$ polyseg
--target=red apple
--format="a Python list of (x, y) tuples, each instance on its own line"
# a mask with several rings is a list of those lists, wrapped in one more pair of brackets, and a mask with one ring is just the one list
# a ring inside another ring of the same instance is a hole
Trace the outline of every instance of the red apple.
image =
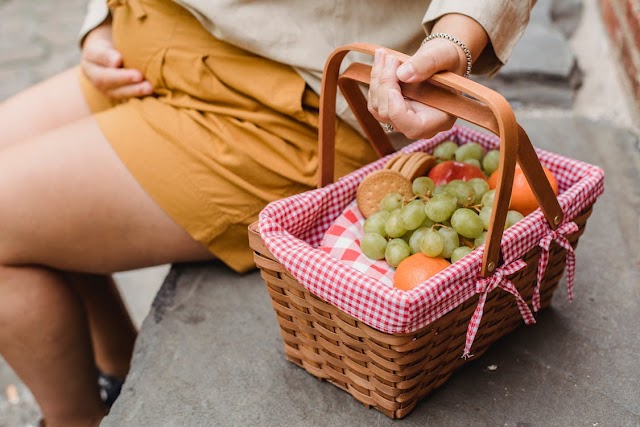
[(449, 161), (445, 161), (432, 168), (428, 175), (434, 182), (436, 186), (444, 184), (456, 179), (460, 179), (466, 181), (468, 181), (473, 178), (481, 178), (486, 180), (486, 177), (482, 170), (476, 166), (466, 163), (451, 160)]

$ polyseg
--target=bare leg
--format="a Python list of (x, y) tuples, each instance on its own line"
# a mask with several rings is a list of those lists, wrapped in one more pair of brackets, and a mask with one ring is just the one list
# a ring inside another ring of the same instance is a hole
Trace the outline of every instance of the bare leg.
[[(101, 408), (96, 408), (95, 366), (91, 357), (91, 341), (80, 301), (62, 271), (99, 274), (174, 262), (209, 259), (211, 254), (191, 238), (164, 213), (139, 186), (122, 164), (102, 135), (93, 119), (89, 117), (26, 142), (13, 145), (0, 151), (0, 228), (0, 269), (8, 279), (0, 278), (0, 351), (34, 393), (49, 427), (89, 424), (102, 415)], [(80, 421), (77, 416), (68, 419), (78, 406), (86, 408)], [(23, 311), (31, 312), (30, 316), (16, 316)]]
[(0, 149), (15, 143), (24, 141), (30, 138), (75, 121), (90, 115), (90, 111), (81, 89), (78, 78), (78, 69), (69, 69), (24, 91), (19, 93), (0, 104), (0, 128), (2, 132), (0, 136)]
[[(14, 144), (20, 143), (39, 135), (89, 116), (90, 111), (79, 82), (79, 69), (72, 68), (26, 90), (0, 104), (0, 129), (4, 129), (0, 137), (0, 150)], [(122, 378), (126, 376), (136, 334), (135, 328), (118, 291), (110, 275), (87, 275), (75, 274), (69, 276), (85, 306), (89, 320), (96, 362), (99, 369), (104, 372)]]
[(0, 266), (0, 352), (34, 394), (47, 421), (47, 426), (86, 426), (96, 424), (106, 412), (99, 397), (96, 379), (97, 373), (93, 358), (85, 312), (79, 297), (65, 282), (61, 274), (46, 268)]
[(85, 305), (90, 327), (95, 362), (100, 371), (123, 380), (129, 371), (130, 361), (137, 333), (136, 329), (111, 275), (99, 275), (73, 273), (66, 275)]

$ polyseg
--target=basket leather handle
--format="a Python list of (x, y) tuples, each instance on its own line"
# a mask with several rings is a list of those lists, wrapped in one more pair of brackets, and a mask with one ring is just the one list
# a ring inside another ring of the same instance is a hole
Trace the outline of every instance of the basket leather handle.
[[(403, 95), (459, 117), (476, 124), (500, 136), (500, 154), (498, 180), (490, 225), (487, 236), (481, 274), (485, 277), (491, 274), (498, 265), (500, 254), (500, 244), (510, 200), (516, 161), (520, 163), (524, 173), (551, 227), (556, 228), (562, 221), (562, 211), (540, 164), (536, 154), (525, 132), (517, 123), (510, 105), (500, 94), (475, 82), (449, 72), (435, 74), (428, 81), (417, 84), (402, 84)], [(394, 150), (386, 135), (366, 109), (366, 101), (358, 87), (358, 82), (369, 83), (370, 67), (362, 64), (353, 64), (341, 77), (339, 71), (343, 59), (351, 50), (372, 55), (379, 46), (367, 44), (350, 44), (338, 48), (329, 56), (324, 69), (320, 103), (319, 156), (318, 182), (320, 187), (333, 182), (335, 154), (335, 105), (338, 85), (340, 87), (378, 155), (388, 154)], [(387, 49), (388, 54), (394, 54), (402, 63), (408, 59), (407, 55)], [(459, 95), (453, 91), (458, 91), (476, 99)]]
[[(457, 116), (486, 129), (497, 135), (499, 131), (497, 120), (489, 108), (476, 100), (456, 94), (435, 85), (415, 84), (401, 84), (402, 91), (405, 96), (414, 100), (420, 100), (424, 103)], [(390, 151), (386, 150), (388, 139), (387, 135), (376, 120), (368, 111), (366, 99), (359, 87), (359, 83), (370, 84), (371, 66), (359, 63), (353, 63), (339, 76), (338, 85), (366, 134), (379, 155), (386, 155), (394, 151), (392, 145)], [(557, 227), (563, 219), (563, 214), (551, 187), (548, 182), (537, 156), (528, 136), (522, 127), (518, 124), (518, 162), (521, 166), (528, 182), (534, 182), (532, 189), (546, 218), (553, 230)], [(373, 132), (369, 127), (373, 127), (378, 132)]]

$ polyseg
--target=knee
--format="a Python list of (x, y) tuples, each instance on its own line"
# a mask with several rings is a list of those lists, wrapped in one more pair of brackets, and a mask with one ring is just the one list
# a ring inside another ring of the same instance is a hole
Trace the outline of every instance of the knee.
[[(2, 169), (0, 172), (0, 266), (9, 265), (15, 262), (16, 242), (20, 233), (19, 228), (21, 228), (20, 219), (21, 212), (20, 205), (20, 201), (16, 199), (19, 195), (19, 184), (10, 172)], [(0, 277), (10, 273), (7, 271), (0, 271)], [(0, 153), (0, 169), (3, 165), (3, 157)]]
[(72, 289), (62, 280), (62, 276), (53, 270), (40, 267), (15, 267), (0, 265), (0, 337), (6, 338), (7, 334), (11, 335), (29, 330), (29, 328), (38, 327), (38, 323), (69, 309), (69, 304), (77, 305), (80, 301)]
[[(32, 263), (36, 260), (27, 258), (33, 247), (33, 242), (39, 241), (42, 247), (42, 240), (38, 234), (42, 224), (37, 223), (33, 214), (33, 206), (29, 206), (29, 198), (33, 198), (31, 189), (21, 181), (19, 175), (4, 167), (5, 163), (2, 154), (0, 157), (0, 266), (5, 266)], [(14, 274), (6, 271), (0, 273), (1, 275)]]

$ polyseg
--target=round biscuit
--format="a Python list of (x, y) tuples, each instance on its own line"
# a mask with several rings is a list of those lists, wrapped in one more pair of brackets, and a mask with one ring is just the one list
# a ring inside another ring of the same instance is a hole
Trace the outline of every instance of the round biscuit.
[(367, 218), (379, 211), (379, 206), (382, 199), (388, 194), (394, 192), (400, 193), (406, 199), (413, 197), (412, 182), (397, 172), (383, 169), (374, 172), (366, 176), (362, 181), (357, 189), (356, 198), (358, 207), (365, 218)]
[(404, 176), (408, 178), (407, 172), (413, 170), (415, 166), (419, 161), (422, 153), (410, 153), (409, 157), (402, 167), (399, 171)]

